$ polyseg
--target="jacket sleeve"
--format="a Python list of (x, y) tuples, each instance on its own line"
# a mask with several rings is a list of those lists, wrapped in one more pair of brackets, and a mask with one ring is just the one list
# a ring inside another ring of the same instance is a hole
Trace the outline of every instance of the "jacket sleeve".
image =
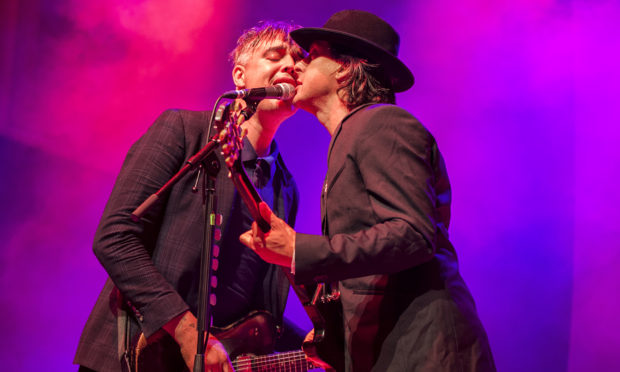
[(156, 268), (151, 258), (155, 246), (167, 199), (165, 194), (148, 212), (140, 222), (133, 222), (130, 215), (140, 204), (159, 189), (180, 169), (185, 157), (185, 137), (182, 116), (176, 111), (170, 110), (163, 113), (140, 139), (131, 147), (125, 160), (101, 219), (95, 237), (93, 251), (135, 314), (146, 336), (150, 336), (172, 318), (188, 309), (187, 304)]
[[(339, 192), (327, 191), (326, 208), (329, 236), (297, 234), (295, 255), (296, 281), (302, 282), (317, 281), (333, 281), (370, 275), (395, 273), (426, 262), (433, 258), (437, 231), (434, 156), (437, 145), (429, 132), (408, 112), (395, 106), (384, 105), (359, 114), (361, 118), (351, 117), (356, 121), (346, 123), (339, 136), (349, 136), (353, 138), (337, 139), (331, 154), (338, 151), (339, 142), (349, 144), (344, 167), (351, 168), (342, 172), (336, 182), (347, 182)], [(358, 216), (354, 214), (361, 209), (368, 212), (369, 216)], [(352, 204), (363, 205), (352, 213), (348, 210)]]

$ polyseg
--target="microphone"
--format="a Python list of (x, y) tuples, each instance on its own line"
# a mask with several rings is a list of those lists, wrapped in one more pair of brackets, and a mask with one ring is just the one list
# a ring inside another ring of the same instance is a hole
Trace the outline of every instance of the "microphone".
[(258, 88), (235, 90), (225, 92), (221, 97), (233, 99), (238, 98), (246, 98), (254, 100), (259, 100), (269, 98), (274, 98), (284, 100), (292, 99), (295, 95), (295, 88), (292, 84), (286, 83), (280, 83), (273, 86)]

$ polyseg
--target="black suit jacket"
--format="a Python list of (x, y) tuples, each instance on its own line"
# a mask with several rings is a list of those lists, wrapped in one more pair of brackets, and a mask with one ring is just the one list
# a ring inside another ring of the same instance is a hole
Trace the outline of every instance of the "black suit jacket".
[[(177, 315), (189, 309), (196, 315), (200, 256), (204, 232), (204, 221), (200, 194), (191, 192), (196, 176), (186, 175), (137, 223), (131, 220), (130, 215), (141, 202), (154, 193), (184, 165), (185, 161), (204, 146), (210, 113), (181, 110), (168, 110), (163, 113), (141, 138), (131, 147), (118, 177), (95, 236), (94, 251), (110, 277), (99, 297), (82, 334), (74, 362), (99, 371), (120, 371), (117, 331), (117, 309), (122, 305), (131, 314), (132, 332), (140, 330), (148, 337)], [(273, 313), (281, 324), (288, 291), (288, 282), (280, 269), (271, 264), (263, 281), (262, 308)], [(294, 224), (298, 201), (297, 187), (279, 156), (273, 186), (281, 189), (274, 208), (282, 218)], [(233, 222), (228, 217), (234, 198), (238, 197), (223, 161), (218, 153), (222, 170), (218, 174), (216, 182), (217, 211), (223, 215), (222, 232)]]
[(345, 118), (332, 137), (328, 158), (328, 169), (322, 195), (323, 236), (297, 234), (296, 243), (295, 281), (300, 283), (339, 281), (342, 302), (346, 369), (354, 371), (434, 371), (495, 370), (485, 332), (477, 316), (473, 300), (458, 272), (456, 255), (447, 233), (450, 215), (450, 187), (444, 163), (434, 138), (412, 115), (397, 106), (376, 104), (359, 107)]

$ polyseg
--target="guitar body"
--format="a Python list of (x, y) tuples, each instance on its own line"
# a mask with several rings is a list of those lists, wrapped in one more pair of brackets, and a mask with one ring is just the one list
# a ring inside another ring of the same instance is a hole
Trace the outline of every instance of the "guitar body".
[[(236, 371), (261, 371), (266, 372), (270, 371), (291, 370), (302, 372), (315, 367), (312, 363), (306, 359), (304, 352), (296, 351), (268, 355), (273, 349), (276, 339), (276, 326), (275, 321), (269, 312), (262, 311), (253, 311), (242, 319), (224, 328), (212, 327), (212, 332), (224, 346)], [(136, 347), (132, 348), (132, 364), (135, 368), (133, 372), (170, 372), (189, 371), (182, 357), (179, 346), (169, 334), (165, 333), (158, 337), (152, 338), (145, 345), (138, 340)]]
[(313, 285), (309, 286), (293, 284), (292, 287), (297, 294), (313, 324), (314, 332), (314, 336), (313, 340), (304, 342), (302, 348), (311, 359), (315, 360), (319, 359), (330, 366), (326, 370), (344, 371), (344, 329), (341, 302), (336, 298), (328, 299), (326, 295), (321, 293), (328, 291), (323, 284)]

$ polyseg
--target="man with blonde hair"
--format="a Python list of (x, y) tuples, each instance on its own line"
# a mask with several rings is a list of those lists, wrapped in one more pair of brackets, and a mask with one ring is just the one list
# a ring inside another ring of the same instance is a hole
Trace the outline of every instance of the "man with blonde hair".
[[(206, 143), (211, 111), (166, 110), (130, 149), (116, 182), (96, 234), (93, 249), (109, 276), (82, 334), (74, 362), (80, 365), (80, 371), (117, 371), (131, 369), (140, 361), (132, 360), (135, 342), (141, 333), (152, 344), (162, 339), (170, 341), (161, 353), (173, 354), (177, 364), (171, 367), (160, 363), (150, 363), (144, 371), (193, 369), (197, 341), (196, 322), (201, 252), (205, 226), (201, 194), (191, 192), (196, 177), (184, 176), (138, 223), (131, 220), (130, 215), (143, 201), (162, 187)], [(215, 236), (219, 247), (216, 294), (217, 304), (211, 308), (213, 327), (225, 327), (255, 310), (266, 311), (272, 314), (277, 328), (281, 329), (289, 284), (281, 270), (274, 265), (266, 264), (251, 251), (238, 242), (237, 236), (251, 225), (251, 217), (227, 175), (222, 157), (217, 154), (222, 170), (216, 177), (217, 212), (222, 215), (221, 236)], [(257, 104), (256, 113), (244, 123), (248, 132), (242, 157), (243, 165), (251, 178), (260, 174), (263, 179), (257, 187), (260, 193), (281, 218), (294, 225), (298, 202), (298, 192), (294, 181), (284, 164), (273, 138), (280, 125), (296, 111), (289, 100), (266, 99)], [(301, 51), (288, 36), (293, 26), (287, 24), (266, 22), (242, 34), (232, 55), (233, 63), (232, 78), (237, 89), (250, 89), (284, 83), (296, 85), (294, 66), (301, 56)], [(230, 371), (232, 367), (227, 352), (215, 335), (210, 336), (205, 354), (206, 371)]]

